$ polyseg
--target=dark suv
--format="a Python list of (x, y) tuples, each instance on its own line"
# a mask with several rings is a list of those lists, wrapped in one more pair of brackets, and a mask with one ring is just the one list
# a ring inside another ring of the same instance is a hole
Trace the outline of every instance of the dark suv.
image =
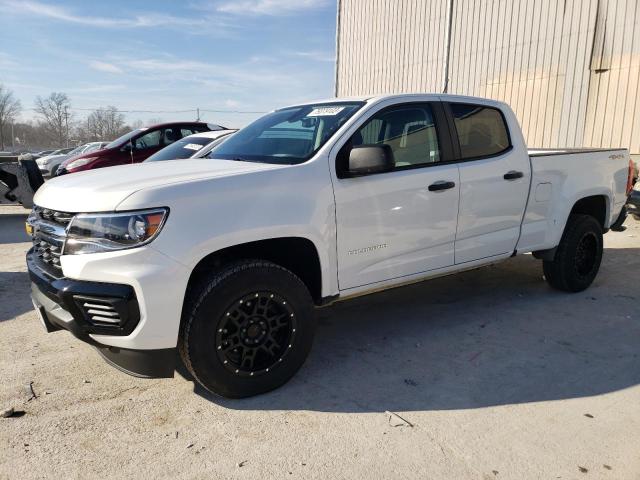
[(58, 170), (58, 175), (111, 166), (142, 162), (151, 155), (170, 144), (186, 136), (205, 131), (221, 130), (225, 128), (218, 125), (199, 122), (174, 122), (155, 125), (134, 130), (113, 141), (100, 150), (77, 156), (69, 159), (62, 164)]

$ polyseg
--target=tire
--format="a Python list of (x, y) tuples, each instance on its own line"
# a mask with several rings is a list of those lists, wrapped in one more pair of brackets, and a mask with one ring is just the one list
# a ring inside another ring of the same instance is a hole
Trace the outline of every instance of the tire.
[(601, 262), (603, 250), (603, 236), (601, 224), (591, 215), (571, 214), (569, 218), (553, 261), (543, 261), (543, 269), (546, 280), (555, 289), (570, 292), (580, 292), (589, 287), (597, 275)]
[(312, 298), (305, 284), (289, 270), (270, 262), (258, 260), (248, 260), (231, 264), (213, 273), (191, 291), (184, 309), (178, 348), (184, 364), (196, 380), (208, 391), (229, 398), (243, 398), (267, 392), (283, 385), (299, 370), (310, 352), (315, 330), (315, 315)]

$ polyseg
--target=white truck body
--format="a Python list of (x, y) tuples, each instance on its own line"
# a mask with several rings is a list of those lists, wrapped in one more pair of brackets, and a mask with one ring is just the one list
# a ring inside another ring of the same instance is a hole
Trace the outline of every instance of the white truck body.
[[(320, 270), (317, 291), (311, 291), (318, 304), (485, 265), (529, 252), (552, 251), (560, 242), (569, 215), (584, 198), (604, 206), (599, 219), (605, 232), (617, 218), (626, 200), (629, 157), (625, 150), (564, 151), (528, 151), (513, 111), (504, 103), (463, 96), (410, 94), (358, 99), (363, 104), (308, 160), (295, 165), (259, 163), (226, 159), (166, 161), (129, 165), (78, 173), (48, 181), (36, 194), (34, 203), (41, 208), (69, 213), (123, 212), (160, 207), (170, 210), (160, 233), (148, 245), (110, 252), (60, 256), (60, 276), (77, 281), (113, 283), (133, 286), (140, 310), (139, 323), (129, 335), (90, 334), (91, 339), (101, 345), (137, 350), (174, 349), (177, 343), (184, 301), (192, 272), (211, 255), (237, 246), (284, 238), (304, 239), (316, 252)], [(503, 153), (487, 157), (430, 164), (427, 168), (407, 168), (380, 174), (340, 178), (336, 160), (340, 150), (368, 118), (389, 107), (438, 102), (484, 106), (501, 111), (508, 128), (510, 146)], [(428, 187), (450, 181), (456, 186), (436, 192)], [(509, 172), (522, 175), (509, 180), (504, 179)], [(336, 104), (337, 99), (312, 105)]]

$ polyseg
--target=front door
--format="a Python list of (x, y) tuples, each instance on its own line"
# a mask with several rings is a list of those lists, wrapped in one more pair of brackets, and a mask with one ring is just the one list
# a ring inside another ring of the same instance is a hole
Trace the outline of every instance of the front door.
[(142, 135), (132, 140), (133, 147), (132, 154), (132, 163), (137, 163), (141, 162), (164, 147), (164, 139), (167, 130), (171, 132), (171, 129), (160, 128), (152, 130), (148, 130)]
[[(343, 290), (359, 287), (453, 265), (459, 193), (459, 176), (457, 164), (442, 163), (450, 158), (442, 151), (447, 134), (437, 121), (433, 110), (441, 107), (428, 103), (411, 103), (385, 108), (374, 114), (355, 132), (337, 154), (334, 187), (336, 206), (339, 288)], [(348, 154), (352, 145), (389, 144), (394, 156), (395, 168), (388, 172), (350, 178), (348, 171)]]

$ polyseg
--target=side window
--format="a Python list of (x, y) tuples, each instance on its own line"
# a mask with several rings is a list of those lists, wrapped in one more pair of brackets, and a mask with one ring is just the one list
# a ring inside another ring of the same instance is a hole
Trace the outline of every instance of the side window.
[(429, 164), (440, 161), (440, 151), (432, 109), (429, 104), (418, 104), (393, 107), (377, 113), (364, 124), (351, 138), (351, 145), (389, 145), (393, 153), (396, 168), (408, 167)]
[(180, 133), (182, 138), (193, 134), (196, 133), (200, 133), (198, 132), (202, 131), (195, 128), (190, 128), (184, 127), (180, 129)]
[(511, 147), (508, 129), (503, 116), (498, 109), (479, 105), (461, 104), (451, 103), (450, 107), (454, 118), (462, 159), (466, 159), (496, 155), (507, 150)]
[(174, 142), (182, 138), (179, 133), (177, 129), (169, 128), (167, 128), (162, 130), (162, 143), (164, 146), (169, 145)]
[(161, 139), (161, 134), (165, 130), (154, 130), (149, 132), (134, 140), (134, 146), (136, 150), (146, 150), (144, 149), (159, 147)]

